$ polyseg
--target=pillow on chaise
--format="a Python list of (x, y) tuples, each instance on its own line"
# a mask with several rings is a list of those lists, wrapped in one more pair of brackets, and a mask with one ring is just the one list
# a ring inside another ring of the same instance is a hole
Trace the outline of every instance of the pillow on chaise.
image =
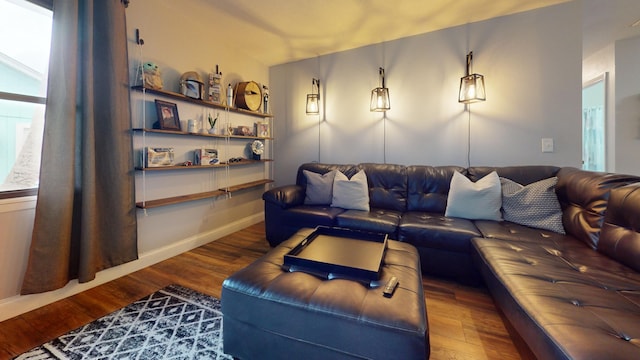
[(333, 185), (333, 195), (331, 205), (331, 207), (339, 207), (345, 209), (370, 211), (367, 178), (364, 170), (361, 170), (349, 179), (340, 171), (336, 172)]
[(555, 187), (558, 181), (557, 177), (553, 177), (535, 182), (525, 186), (506, 178), (500, 178), (502, 186), (502, 197), (503, 215), (505, 220), (522, 225), (549, 230), (561, 234), (565, 234), (562, 222), (562, 210), (555, 191)]
[(332, 202), (333, 190), (333, 186), (336, 170), (330, 171), (324, 174), (321, 174), (306, 170), (302, 170), (307, 182), (304, 204), (309, 205), (327, 205)]
[(453, 175), (450, 185), (445, 216), (463, 218), (473, 220), (490, 220), (501, 221), (502, 219), (500, 208), (502, 204), (502, 198), (500, 180), (496, 172), (491, 172), (481, 179), (474, 183), (465, 176), (456, 171)]

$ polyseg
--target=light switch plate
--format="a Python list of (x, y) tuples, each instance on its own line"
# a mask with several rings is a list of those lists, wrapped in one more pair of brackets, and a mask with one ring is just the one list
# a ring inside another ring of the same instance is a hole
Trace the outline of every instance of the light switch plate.
[(543, 153), (550, 153), (554, 152), (554, 143), (553, 138), (542, 138), (541, 141), (541, 149)]

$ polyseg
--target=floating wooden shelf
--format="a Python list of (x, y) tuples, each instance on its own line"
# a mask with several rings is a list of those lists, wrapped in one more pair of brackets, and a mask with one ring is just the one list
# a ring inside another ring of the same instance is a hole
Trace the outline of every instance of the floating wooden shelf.
[(160, 171), (183, 170), (187, 170), (200, 169), (213, 168), (226, 167), (226, 164), (217, 164), (213, 165), (194, 165), (190, 166), (176, 165), (171, 166), (153, 167), (136, 167), (136, 170), (151, 171)]
[(207, 107), (225, 110), (228, 109), (229, 111), (257, 117), (265, 117), (274, 118), (273, 114), (268, 114), (231, 107), (224, 105), (196, 99), (190, 98), (178, 93), (168, 91), (164, 90), (152, 89), (147, 87), (139, 86), (133, 86), (132, 89), (137, 91), (151, 93), (151, 94), (160, 95), (182, 101), (188, 102)]
[(140, 202), (136, 202), (136, 207), (143, 209), (147, 209), (186, 202), (220, 196), (221, 195), (225, 195), (227, 192), (219, 190), (215, 190), (213, 191), (183, 195), (168, 198), (164, 198)]
[(265, 140), (272, 140), (272, 137), (245, 136), (237, 135), (226, 135), (198, 133), (192, 133), (180, 131), (172, 130), (166, 130), (147, 128), (133, 128), (132, 131), (140, 131), (144, 132), (171, 135), (193, 136), (210, 137), (218, 138), (227, 139), (225, 138), (234, 139), (248, 139), (252, 140), (256, 139)]
[(227, 188), (221, 189), (220, 190), (227, 192), (231, 192), (231, 193), (250, 188), (274, 182), (274, 180), (268, 179), (261, 179), (263, 180), (259, 180), (247, 183), (232, 186)]
[(248, 159), (244, 159), (238, 162), (226, 163), (225, 164), (225, 165), (234, 166), (238, 166), (254, 164), (258, 163), (271, 162), (275, 160), (269, 159), (254, 160)]
[(272, 159), (252, 160), (248, 159), (244, 159), (237, 162), (233, 162), (229, 163), (225, 162), (213, 165), (193, 165), (189, 166), (179, 165), (168, 166), (154, 167), (137, 167), (134, 169), (141, 171), (160, 171), (183, 170), (191, 170), (213, 168), (218, 168), (230, 166), (240, 166), (273, 161)]
[(273, 182), (273, 180), (267, 179), (259, 180), (242, 184), (235, 185), (227, 188), (216, 190), (198, 193), (158, 199), (135, 203), (137, 208), (146, 209), (159, 207), (169, 205), (215, 197), (259, 186)]

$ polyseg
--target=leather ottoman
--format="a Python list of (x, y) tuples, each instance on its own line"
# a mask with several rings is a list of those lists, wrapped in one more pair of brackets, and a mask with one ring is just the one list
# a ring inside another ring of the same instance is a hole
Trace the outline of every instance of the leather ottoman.
[(399, 284), (392, 297), (388, 298), (383, 296), (381, 287), (371, 288), (355, 281), (340, 279), (325, 280), (303, 272), (286, 272), (281, 269), (285, 255), (314, 229), (301, 229), (289, 239), (280, 244), (260, 259), (226, 279), (223, 284), (222, 295), (222, 304), (225, 353), (241, 359), (428, 359), (430, 351), (426, 312), (418, 252), (412, 245), (390, 240), (383, 261), (381, 280), (383, 284), (394, 275), (398, 278)]

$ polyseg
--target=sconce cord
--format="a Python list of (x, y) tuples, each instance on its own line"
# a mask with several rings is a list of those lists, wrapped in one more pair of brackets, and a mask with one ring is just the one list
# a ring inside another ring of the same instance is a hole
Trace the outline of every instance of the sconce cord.
[(467, 168), (471, 167), (470, 160), (470, 156), (471, 136), (471, 105), (467, 103), (468, 110), (467, 108), (468, 116), (468, 139), (467, 158)]

